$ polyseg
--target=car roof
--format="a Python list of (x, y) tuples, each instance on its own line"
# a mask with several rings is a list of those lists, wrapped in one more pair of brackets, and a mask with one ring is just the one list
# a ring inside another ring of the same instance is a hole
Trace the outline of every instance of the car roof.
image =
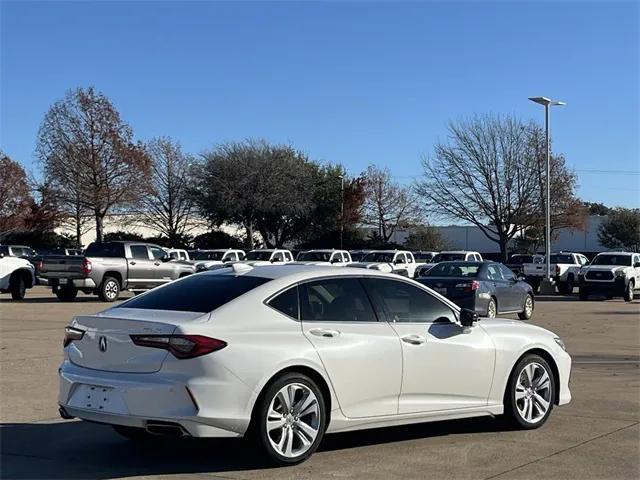
[(620, 252), (612, 251), (609, 251), (605, 252), (601, 252), (596, 255), (628, 255), (630, 256), (638, 253), (634, 252)]
[(320, 266), (295, 264), (277, 265), (251, 266), (240, 263), (240, 265), (214, 270), (206, 271), (198, 275), (209, 275), (250, 276), (274, 279), (289, 277), (292, 281), (296, 281), (326, 276), (375, 276), (399, 279), (398, 275), (379, 271), (359, 268), (345, 267), (338, 268), (329, 266), (325, 267)]

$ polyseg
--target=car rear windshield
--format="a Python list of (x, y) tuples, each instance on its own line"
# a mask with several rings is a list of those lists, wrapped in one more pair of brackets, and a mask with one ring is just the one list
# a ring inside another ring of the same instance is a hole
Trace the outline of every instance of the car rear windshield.
[(107, 242), (105, 243), (92, 243), (86, 248), (85, 256), (90, 257), (125, 257), (124, 248), (124, 244), (116, 242)]
[(321, 261), (328, 262), (331, 256), (331, 252), (303, 252), (298, 255), (297, 260), (300, 261)]
[(169, 284), (123, 303), (119, 308), (129, 308), (178, 311), (207, 313), (212, 311), (270, 280), (269, 278), (248, 276), (197, 274)]
[(510, 262), (508, 263), (521, 265), (522, 264), (533, 263), (533, 256), (531, 255), (515, 255), (510, 258)]
[(258, 261), (269, 261), (271, 257), (272, 253), (271, 251), (251, 251), (246, 256), (247, 260)]
[(190, 258), (194, 260), (220, 260), (222, 259), (225, 252), (212, 252), (202, 251), (200, 252), (196, 252), (192, 253)]
[(362, 258), (362, 262), (378, 262), (389, 263), (393, 261), (394, 253), (384, 252), (372, 252), (367, 254)]
[(631, 255), (625, 255), (603, 254), (599, 254), (592, 261), (591, 265), (602, 265), (625, 266), (632, 266), (631, 259), (632, 259)]
[(553, 253), (550, 257), (550, 263), (553, 264), (573, 264), (574, 262), (572, 255), (564, 254), (556, 254), (555, 256)]
[(463, 263), (459, 262), (451, 263), (446, 262), (437, 264), (426, 273), (426, 276), (433, 277), (477, 277), (480, 268), (480, 265), (476, 263)]

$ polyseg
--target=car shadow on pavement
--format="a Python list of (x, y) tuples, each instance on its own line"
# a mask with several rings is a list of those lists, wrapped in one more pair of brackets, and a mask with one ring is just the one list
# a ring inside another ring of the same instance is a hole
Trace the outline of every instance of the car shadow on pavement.
[[(0, 478), (32, 479), (41, 478), (54, 479), (109, 478), (165, 474), (216, 473), (271, 468), (244, 439), (166, 439), (162, 438), (143, 444), (137, 444), (121, 437), (108, 426), (76, 421), (43, 423), (17, 423), (0, 425), (0, 440), (2, 459), (0, 463)], [(448, 435), (505, 430), (503, 423), (487, 418), (448, 421), (326, 435), (318, 451), (333, 451), (372, 445)]]

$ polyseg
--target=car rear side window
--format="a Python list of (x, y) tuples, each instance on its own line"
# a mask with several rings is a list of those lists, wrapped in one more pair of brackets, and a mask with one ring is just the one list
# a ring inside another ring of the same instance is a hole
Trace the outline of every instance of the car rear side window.
[(110, 258), (125, 257), (124, 250), (124, 244), (115, 242), (109, 242), (105, 243), (92, 243), (88, 246), (84, 256), (91, 257), (103, 257)]
[(198, 274), (190, 276), (157, 289), (123, 303), (119, 308), (133, 308), (155, 310), (164, 310), (207, 313), (212, 311), (270, 280), (264, 277)]
[(328, 278), (320, 280), (304, 283), (299, 286), (300, 318), (304, 321), (356, 322), (376, 322), (377, 318), (366, 293), (360, 282), (357, 278)]
[(388, 322), (438, 322), (443, 321), (456, 322), (452, 309), (431, 294), (419, 288), (402, 281), (368, 278), (363, 280), (365, 286), (376, 305), (376, 308), (384, 314)]
[(296, 285), (279, 294), (269, 301), (268, 305), (286, 315), (297, 320), (299, 317), (299, 308), (298, 289)]

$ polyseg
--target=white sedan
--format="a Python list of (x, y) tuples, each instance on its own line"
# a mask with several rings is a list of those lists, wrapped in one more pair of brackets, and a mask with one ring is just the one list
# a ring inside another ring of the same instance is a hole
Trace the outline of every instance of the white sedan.
[(196, 274), (155, 289), (95, 315), (76, 317), (66, 329), (60, 377), (60, 415), (113, 425), (116, 431), (130, 438), (141, 439), (156, 434), (201, 437), (252, 437), (271, 461), (280, 464), (300, 463), (315, 451), (325, 433), (476, 416), (502, 415), (518, 428), (531, 429), (544, 425), (554, 406), (568, 403), (571, 360), (561, 340), (553, 333), (530, 324), (509, 320), (479, 320), (476, 313), (463, 309), (411, 279), (372, 270), (328, 267), (288, 266), (253, 267), (239, 263), (220, 270)]

